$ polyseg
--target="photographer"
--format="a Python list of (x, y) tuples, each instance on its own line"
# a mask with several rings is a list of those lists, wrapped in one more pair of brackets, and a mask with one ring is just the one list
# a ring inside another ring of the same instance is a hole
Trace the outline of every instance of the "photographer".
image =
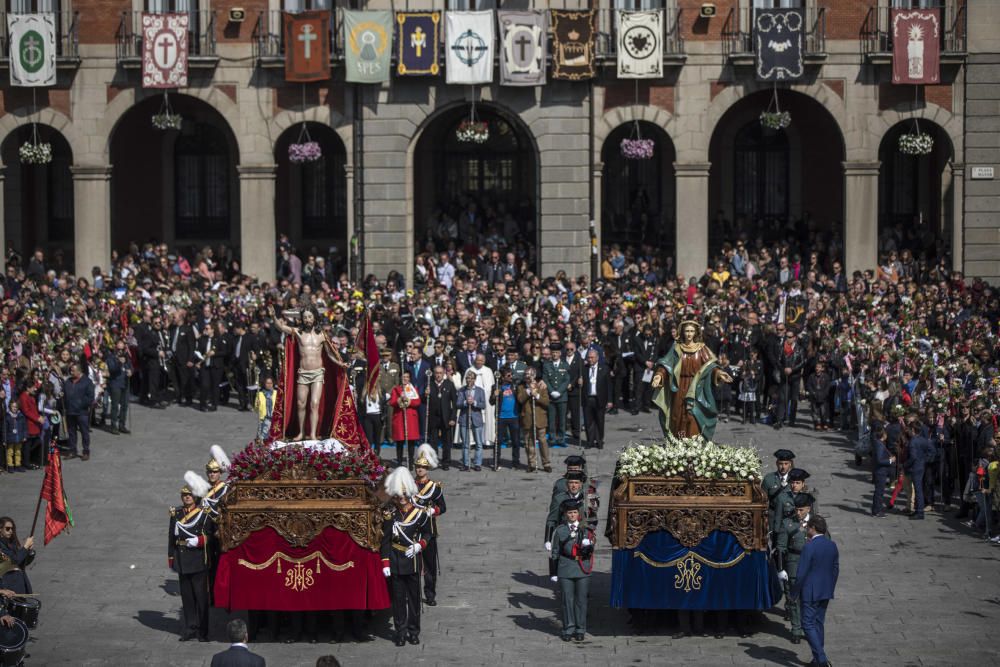
[(124, 341), (120, 339), (115, 344), (114, 348), (105, 351), (104, 359), (108, 370), (107, 389), (110, 399), (110, 432), (115, 435), (130, 432), (126, 425), (128, 409), (128, 390), (131, 377), (133, 373), (132, 362)]

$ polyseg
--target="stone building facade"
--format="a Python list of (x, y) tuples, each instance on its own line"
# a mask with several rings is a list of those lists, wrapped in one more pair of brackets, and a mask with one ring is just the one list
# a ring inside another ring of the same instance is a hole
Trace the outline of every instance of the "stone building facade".
[[(598, 76), (589, 82), (552, 81), (535, 88), (447, 86), (443, 78), (396, 78), (381, 86), (344, 83), (342, 32), (334, 29), (332, 80), (308, 85), (285, 83), (280, 45), (280, 10), (330, 6), (327, 0), (205, 0), (61, 0), (58, 85), (47, 89), (12, 88), (0, 69), (0, 156), (4, 165), (2, 244), (26, 253), (36, 246), (62, 250), (79, 274), (107, 264), (112, 252), (151, 238), (186, 246), (225, 242), (238, 248), (244, 271), (263, 277), (274, 276), (276, 235), (286, 232), (297, 246), (329, 249), (381, 277), (393, 268), (409, 275), (452, 158), (448, 135), (472, 102), (502, 128), (508, 143), (486, 156), (462, 155), (492, 187), (509, 187), (530, 214), (539, 270), (547, 276), (562, 268), (572, 275), (590, 272), (598, 249), (612, 242), (652, 244), (672, 257), (684, 275), (701, 274), (719, 245), (720, 220), (726, 230), (771, 217), (801, 220), (807, 229), (841, 241), (847, 270), (875, 268), (881, 226), (921, 224), (961, 270), (995, 279), (1000, 276), (997, 180), (970, 180), (966, 162), (997, 163), (998, 9), (988, 0), (716, 0), (714, 17), (702, 16), (702, 0), (599, 0)], [(778, 102), (794, 119), (780, 140), (760, 136), (757, 115), (770, 104), (775, 91), (754, 79), (750, 19), (754, 6), (803, 5), (807, 16), (806, 78), (777, 88)], [(189, 87), (170, 93), (169, 103), (186, 120), (181, 132), (153, 130), (149, 118), (163, 106), (163, 93), (140, 88), (136, 19), (143, 9), (192, 11), (191, 66)], [(889, 8), (903, 3), (939, 5), (943, 18), (941, 84), (924, 86), (893, 86), (888, 39)], [(612, 11), (627, 8), (665, 8), (664, 78), (637, 82), (616, 79)], [(341, 8), (444, 9), (495, 8), (499, 0), (334, 1), (334, 26)], [(287, 145), (302, 134), (303, 127), (324, 146), (324, 168), (306, 173), (287, 164)], [(934, 154), (906, 163), (895, 152), (895, 141), (915, 121), (935, 138)], [(47, 168), (19, 165), (16, 149), (34, 130), (53, 144), (55, 158)], [(656, 140), (656, 156), (643, 165), (623, 164), (618, 152), (621, 139), (637, 133)], [(500, 8), (587, 8), (585, 0), (505, 0)]]

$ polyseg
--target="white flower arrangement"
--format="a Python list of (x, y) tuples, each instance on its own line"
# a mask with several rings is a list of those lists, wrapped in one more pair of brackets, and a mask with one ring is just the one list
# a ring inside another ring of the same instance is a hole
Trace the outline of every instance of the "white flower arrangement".
[(182, 123), (182, 116), (178, 114), (174, 114), (168, 111), (152, 115), (152, 124), (156, 130), (177, 130), (181, 129)]
[(773, 111), (765, 111), (760, 114), (759, 120), (762, 126), (768, 129), (777, 130), (787, 128), (791, 123), (791, 116), (789, 112)]
[(21, 162), (25, 164), (36, 165), (45, 165), (52, 161), (52, 148), (50, 143), (46, 143), (26, 142), (19, 147), (19, 157)]
[(924, 155), (932, 152), (934, 143), (932, 135), (918, 131), (913, 133), (905, 133), (899, 136), (898, 149), (901, 153), (908, 155)]
[(631, 477), (648, 475), (670, 477), (682, 476), (691, 468), (698, 479), (732, 479), (742, 481), (760, 480), (762, 476), (762, 462), (757, 451), (753, 447), (724, 445), (707, 440), (700, 436), (680, 438), (668, 434), (661, 443), (649, 444), (635, 444), (628, 447), (619, 455), (617, 474)]

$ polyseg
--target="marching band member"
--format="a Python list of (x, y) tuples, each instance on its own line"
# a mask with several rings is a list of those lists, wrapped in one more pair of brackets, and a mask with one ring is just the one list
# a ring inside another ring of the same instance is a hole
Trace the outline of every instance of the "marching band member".
[(219, 515), (218, 505), (228, 491), (228, 484), (223, 479), (223, 475), (229, 471), (230, 462), (228, 457), (220, 446), (216, 444), (210, 447), (211, 460), (204, 466), (210, 489), (202, 499), (201, 504), (211, 515), (213, 520)]
[(419, 579), (422, 561), (420, 555), (431, 538), (430, 520), (428, 514), (413, 504), (411, 500), (417, 493), (416, 483), (407, 468), (401, 467), (394, 470), (385, 480), (385, 490), (391, 498), (394, 507), (384, 513), (381, 550), (384, 577), (391, 577), (392, 607), (396, 647), (402, 647), (408, 642), (414, 645), (419, 644), (420, 618), (420, 586)]
[(168, 540), (168, 567), (178, 574), (183, 607), (183, 622), (185, 629), (179, 641), (187, 641), (196, 637), (201, 642), (208, 642), (209, 614), (209, 556), (207, 541), (214, 528), (211, 514), (197, 503), (209, 490), (208, 484), (192, 470), (185, 474), (185, 484), (180, 491), (182, 506), (178, 508), (170, 507), (170, 522)]
[(437, 541), (439, 533), (437, 517), (446, 512), (446, 506), (442, 483), (428, 478), (427, 472), (437, 468), (438, 458), (434, 447), (426, 443), (418, 447), (414, 470), (417, 491), (412, 500), (415, 505), (426, 512), (430, 518), (431, 538), (423, 551), (424, 569), (424, 598), (428, 606), (436, 606), (436, 583), (439, 567)]

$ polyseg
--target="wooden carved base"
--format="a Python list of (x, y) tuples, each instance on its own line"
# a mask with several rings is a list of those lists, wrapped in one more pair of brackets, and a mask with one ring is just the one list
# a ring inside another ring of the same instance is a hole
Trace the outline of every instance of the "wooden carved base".
[(713, 531), (718, 530), (732, 533), (744, 549), (755, 549), (754, 521), (753, 512), (748, 510), (666, 509), (640, 509), (627, 510), (625, 519), (626, 529), (624, 548), (636, 548), (647, 533), (662, 530), (670, 532), (680, 543), (689, 548), (695, 547)]
[(382, 516), (377, 498), (361, 480), (339, 480), (333, 481), (297, 480), (257, 481), (239, 481), (232, 484), (220, 511), (219, 532), (222, 551), (227, 551), (240, 545), (253, 532), (265, 527), (271, 527), (293, 546), (304, 547), (328, 526), (346, 532), (360, 547), (377, 551), (381, 541)]

